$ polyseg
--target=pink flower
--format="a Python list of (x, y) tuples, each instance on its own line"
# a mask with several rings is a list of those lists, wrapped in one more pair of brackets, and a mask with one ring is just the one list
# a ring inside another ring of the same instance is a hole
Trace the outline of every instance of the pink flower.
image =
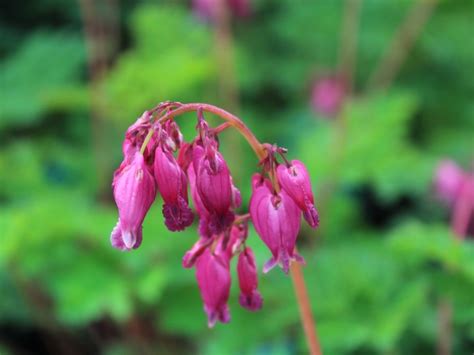
[(231, 278), (228, 261), (223, 259), (221, 256), (214, 254), (207, 248), (198, 259), (196, 263), (196, 278), (204, 304), (204, 309), (208, 318), (208, 326), (213, 327), (218, 320), (223, 323), (228, 323), (230, 320), (230, 315), (227, 303), (229, 297), (231, 282)]
[(240, 253), (238, 261), (237, 269), (239, 282), (239, 286), (241, 291), (239, 298), (239, 302), (241, 306), (251, 311), (259, 310), (262, 306), (263, 301), (261, 295), (257, 289), (258, 285), (258, 279), (254, 255), (251, 249), (247, 247)]
[(219, 234), (229, 227), (232, 223), (234, 219), (234, 214), (231, 210), (232, 198), (232, 186), (230, 172), (224, 159), (220, 153), (213, 147), (208, 146), (205, 153), (202, 147), (196, 146), (193, 150), (194, 169), (196, 174), (196, 184), (198, 193), (203, 204), (209, 215), (207, 220), (209, 230), (214, 234)]
[(436, 172), (435, 181), (435, 189), (437, 194), (440, 199), (449, 204), (453, 204), (458, 196), (462, 186), (465, 178), (463, 170), (452, 160), (444, 160), (439, 164)]
[(194, 216), (188, 205), (187, 190), (187, 180), (186, 176), (172, 154), (168, 151), (164, 151), (162, 146), (158, 146), (155, 151), (154, 170), (154, 174), (158, 188), (164, 200), (163, 210), (162, 211), (165, 218), (165, 223), (169, 230), (174, 231), (180, 231), (192, 224)]
[(300, 226), (301, 211), (285, 190), (281, 190), (280, 193), (273, 194), (265, 181), (254, 187), (250, 202), (250, 213), (252, 221), (258, 234), (272, 253), (272, 258), (264, 265), (263, 272), (265, 273), (272, 269), (277, 263), (281, 266), (285, 273), (289, 272), (290, 261), (294, 260), (303, 263), (304, 259), (295, 252), (295, 245)]
[(143, 156), (140, 152), (136, 152), (134, 157), (130, 164), (122, 167), (120, 172), (114, 176), (113, 187), (114, 196), (119, 212), (119, 220), (111, 235), (111, 241), (113, 246), (122, 250), (128, 250), (136, 248), (140, 245), (142, 237), (142, 224), (146, 214), (154, 200), (156, 195), (155, 182), (153, 177), (145, 163)]
[(303, 163), (297, 160), (292, 160), (290, 166), (283, 165), (279, 165), (277, 169), (278, 180), (281, 186), (288, 194), (303, 212), (303, 216), (310, 226), (314, 228), (318, 226), (319, 222), (319, 216), (314, 204), (314, 200), (312, 191), (310, 178), (306, 168)]
[(196, 176), (193, 164), (190, 164), (187, 171), (189, 183), (190, 183), (191, 196), (193, 201), (194, 207), (197, 212), (199, 216), (199, 221), (198, 232), (201, 237), (210, 238), (212, 234), (208, 227), (209, 213), (204, 206), (196, 186)]
[(337, 115), (342, 107), (346, 94), (347, 89), (344, 80), (336, 76), (328, 76), (318, 80), (315, 84), (312, 91), (311, 102), (314, 110), (330, 117)]

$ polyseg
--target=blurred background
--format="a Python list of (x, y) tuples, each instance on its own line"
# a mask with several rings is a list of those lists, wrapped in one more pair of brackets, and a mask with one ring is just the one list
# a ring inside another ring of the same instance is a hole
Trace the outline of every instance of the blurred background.
[[(297, 244), (308, 262), (304, 272), (323, 350), (328, 354), (471, 354), (474, 348), (474, 287), (473, 206), (466, 197), (462, 204), (436, 193), (437, 166), (450, 158), (468, 180), (473, 171), (474, 83), (473, 3), (469, 0), (402, 0), (398, 1), (356, 0), (293, 1), (249, 0), (143, 1), (121, 0), (28, 0), (3, 2), (0, 18), (0, 354), (307, 354), (291, 280), (278, 269), (259, 278), (265, 307), (257, 314), (239, 308), (236, 274), (230, 296), (232, 323), (208, 329), (193, 271), (181, 268), (181, 258), (198, 237), (195, 226), (181, 233), (170, 233), (163, 224), (160, 198), (145, 219), (143, 244), (139, 250), (124, 254), (110, 247), (109, 236), (118, 216), (111, 192), (111, 176), (122, 160), (121, 143), (125, 129), (144, 112), (164, 100), (213, 103), (239, 115), (261, 140), (289, 148), (289, 158), (302, 160), (310, 170), (322, 225), (315, 231), (303, 227)], [(250, 175), (257, 170), (257, 160), (237, 132), (227, 130), (220, 141), (246, 206), (250, 193)], [(260, 267), (270, 254), (252, 229), (249, 237)], [(178, 119), (186, 138), (192, 140), (195, 117), (191, 113)], [(468, 218), (466, 223), (456, 223), (461, 213)]]

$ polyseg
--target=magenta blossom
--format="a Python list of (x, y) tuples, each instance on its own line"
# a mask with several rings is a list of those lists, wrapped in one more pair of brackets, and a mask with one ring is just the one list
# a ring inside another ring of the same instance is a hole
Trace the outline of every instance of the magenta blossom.
[(278, 180), (281, 186), (288, 194), (303, 212), (303, 216), (310, 226), (314, 228), (318, 226), (319, 222), (319, 216), (314, 204), (314, 200), (312, 191), (310, 178), (306, 168), (303, 163), (297, 160), (292, 160), (289, 166), (283, 165), (279, 165), (277, 169)]
[(281, 266), (285, 273), (289, 272), (290, 261), (294, 260), (303, 263), (304, 259), (295, 252), (295, 245), (300, 226), (301, 211), (285, 190), (279, 192), (274, 194), (268, 187), (267, 183), (264, 182), (254, 188), (250, 202), (250, 213), (252, 221), (258, 234), (270, 250), (272, 254), (272, 258), (264, 265), (264, 274), (278, 264)]
[(440, 199), (449, 204), (453, 204), (457, 198), (459, 194), (465, 178), (465, 175), (463, 171), (454, 161), (450, 160), (444, 160), (439, 164), (436, 172), (435, 181), (435, 188), (436, 192)]
[(341, 109), (346, 95), (347, 89), (345, 81), (341, 78), (337, 76), (328, 76), (318, 80), (313, 87), (311, 97), (311, 103), (314, 110), (324, 115), (331, 117), (337, 115)]
[(162, 146), (158, 146), (155, 152), (154, 169), (154, 174), (158, 188), (164, 200), (163, 211), (163, 215), (165, 218), (165, 223), (169, 230), (174, 231), (180, 231), (192, 224), (194, 216), (188, 205), (187, 190), (187, 180), (186, 176), (172, 154), (168, 151), (164, 151)]
[(136, 248), (140, 245), (142, 237), (142, 224), (146, 214), (154, 200), (156, 195), (155, 182), (151, 173), (145, 163), (143, 156), (140, 152), (136, 152), (134, 157), (130, 164), (123, 167), (119, 173), (114, 177), (113, 186), (114, 197), (119, 211), (119, 220), (111, 235), (111, 241), (113, 246), (122, 250), (128, 250)]
[(198, 259), (196, 263), (196, 277), (200, 291), (204, 304), (204, 309), (208, 318), (208, 326), (213, 327), (218, 320), (223, 323), (228, 323), (230, 320), (230, 315), (227, 303), (229, 297), (231, 282), (231, 277), (229, 267), (229, 262), (221, 256), (214, 254), (207, 248)]
[(261, 295), (257, 289), (258, 285), (258, 279), (256, 265), (254, 255), (251, 249), (247, 247), (240, 253), (238, 261), (237, 269), (239, 282), (239, 286), (241, 291), (239, 298), (239, 302), (241, 306), (251, 311), (259, 310), (262, 306), (263, 301)]
[(234, 214), (231, 210), (233, 192), (230, 173), (226, 163), (220, 152), (216, 151), (214, 147), (208, 146), (206, 153), (202, 147), (198, 146), (193, 149), (194, 159), (194, 167), (196, 175), (196, 186), (201, 200), (205, 208), (209, 214), (208, 219), (208, 228), (214, 234), (218, 234), (222, 232), (231, 225), (234, 219)]

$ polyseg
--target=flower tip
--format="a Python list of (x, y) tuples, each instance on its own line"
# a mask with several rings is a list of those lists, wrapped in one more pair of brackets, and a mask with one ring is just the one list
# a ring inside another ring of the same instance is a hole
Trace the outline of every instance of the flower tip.
[(310, 227), (315, 228), (319, 227), (319, 215), (315, 207), (311, 204), (303, 213), (304, 218)]
[(277, 260), (273, 257), (270, 259), (264, 264), (263, 269), (263, 273), (265, 274), (267, 273), (274, 268), (277, 264)]
[(130, 231), (127, 231), (122, 234), (122, 236), (123, 242), (126, 248), (129, 250), (135, 245), (136, 238), (135, 237)]
[(253, 312), (257, 311), (261, 309), (263, 304), (263, 299), (260, 293), (256, 290), (254, 290), (252, 294), (248, 295), (241, 293), (239, 297), (239, 304), (244, 308), (248, 310)]

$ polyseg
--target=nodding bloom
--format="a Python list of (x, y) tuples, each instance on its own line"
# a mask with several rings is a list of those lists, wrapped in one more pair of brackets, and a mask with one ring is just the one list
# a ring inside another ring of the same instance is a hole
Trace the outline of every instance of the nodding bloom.
[(129, 250), (133, 248), (137, 248), (140, 244), (142, 239), (142, 224), (146, 214), (154, 200), (156, 195), (155, 182), (144, 160), (143, 156), (140, 152), (136, 152), (134, 157), (130, 164), (120, 168), (122, 170), (115, 175), (113, 183), (113, 190), (114, 196), (119, 212), (119, 220), (111, 235), (111, 242), (114, 247), (123, 250)]
[(434, 183), (436, 192), (439, 198), (445, 202), (449, 204), (453, 204), (459, 194), (465, 178), (463, 170), (452, 160), (444, 160), (439, 164), (437, 169)]
[(237, 268), (239, 282), (239, 286), (241, 291), (239, 298), (239, 302), (241, 306), (251, 311), (259, 310), (262, 306), (263, 301), (261, 295), (257, 289), (258, 285), (258, 279), (255, 260), (252, 250), (247, 246), (240, 254), (239, 256)]
[(194, 148), (194, 166), (196, 177), (196, 186), (201, 200), (205, 208), (209, 214), (207, 222), (209, 230), (214, 234), (218, 234), (222, 232), (230, 226), (234, 219), (234, 214), (231, 210), (232, 200), (232, 186), (230, 173), (226, 163), (222, 155), (214, 147), (209, 145), (204, 153), (204, 149), (198, 146)]
[(266, 181), (263, 181), (260, 185), (255, 184), (250, 201), (250, 213), (252, 221), (258, 234), (272, 253), (272, 258), (264, 265), (263, 272), (266, 273), (279, 263), (285, 273), (289, 272), (290, 261), (294, 260), (299, 262), (304, 263), (304, 259), (295, 252), (295, 245), (300, 226), (301, 211), (285, 190), (282, 190), (278, 193), (274, 193), (270, 190)]
[(187, 172), (190, 185), (191, 195), (193, 201), (194, 207), (199, 216), (199, 221), (198, 232), (201, 237), (210, 238), (213, 233), (208, 229), (209, 221), (208, 223), (209, 217), (209, 213), (205, 207), (198, 192), (196, 184), (196, 176), (193, 164), (189, 164)]
[(156, 148), (154, 164), (154, 174), (158, 189), (164, 201), (162, 213), (165, 218), (165, 223), (168, 229), (172, 231), (179, 231), (184, 229), (192, 224), (194, 216), (188, 205), (187, 188), (187, 179), (184, 173), (174, 157), (170, 152), (164, 150), (161, 145)]
[(278, 180), (281, 186), (288, 194), (303, 212), (303, 216), (310, 226), (314, 228), (318, 226), (319, 222), (319, 216), (314, 204), (314, 200), (312, 191), (310, 178), (306, 168), (303, 163), (297, 160), (292, 160), (289, 164), (289, 166), (282, 164), (278, 166), (277, 170)]
[(347, 89), (346, 82), (339, 76), (335, 75), (321, 78), (322, 79), (317, 80), (313, 87), (311, 97), (311, 103), (314, 110), (328, 117), (332, 117), (338, 114), (342, 107), (346, 95)]
[(217, 321), (224, 323), (228, 323), (230, 319), (229, 309), (227, 304), (229, 296), (231, 283), (231, 278), (228, 261), (220, 255), (216, 255), (207, 248), (197, 260), (196, 265), (196, 278), (204, 304), (204, 309), (208, 318), (208, 326), (213, 327)]

